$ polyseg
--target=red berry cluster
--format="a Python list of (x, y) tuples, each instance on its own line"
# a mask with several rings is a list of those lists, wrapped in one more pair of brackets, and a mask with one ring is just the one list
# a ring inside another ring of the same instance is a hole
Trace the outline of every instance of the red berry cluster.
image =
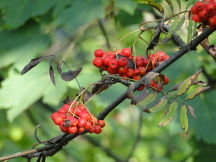
[(97, 120), (97, 118), (93, 117), (89, 112), (85, 106), (84, 104), (77, 102), (73, 102), (70, 104), (66, 104), (61, 107), (58, 111), (59, 112), (54, 112), (51, 116), (52, 119), (56, 125), (58, 125), (62, 132), (70, 134), (81, 133), (85, 131), (86, 130), (92, 133), (98, 134), (102, 132), (102, 128), (105, 126), (105, 122), (102, 120)]
[[(101, 70), (107, 71), (110, 74), (119, 74), (120, 77), (129, 78), (135, 80), (140, 80), (146, 73), (150, 71), (156, 67), (162, 62), (168, 59), (170, 57), (167, 55), (162, 51), (158, 51), (157, 53), (149, 55), (150, 56), (146, 58), (142, 56), (135, 56), (137, 57), (132, 56), (130, 48), (123, 48), (125, 49), (114, 51), (108, 51), (104, 52), (103, 50), (99, 49), (95, 50), (94, 54), (95, 58), (93, 60), (93, 65), (94, 65)], [(163, 89), (162, 85), (160, 86), (157, 84), (155, 80), (152, 80), (149, 86), (155, 90), (160, 91)], [(163, 82), (164, 84), (168, 84), (168, 79), (165, 75)], [(145, 86), (146, 85), (142, 85), (138, 90), (142, 90)]]
[(216, 27), (216, 1), (214, 0), (206, 0), (202, 1), (198, 1), (192, 6), (191, 10), (192, 16), (192, 20), (196, 22), (200, 22), (206, 25), (208, 25), (212, 28)]

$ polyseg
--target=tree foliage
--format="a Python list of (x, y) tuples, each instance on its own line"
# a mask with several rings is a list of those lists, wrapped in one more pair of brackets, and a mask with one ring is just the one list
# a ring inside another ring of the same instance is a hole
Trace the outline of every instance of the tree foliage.
[[(35, 143), (34, 134), (34, 129), (40, 122), (39, 135), (43, 141), (61, 133), (52, 124), (50, 117), (51, 113), (56, 110), (62, 105), (62, 101), (68, 96), (75, 96), (79, 88), (77, 81), (84, 88), (100, 79), (100, 74), (92, 65), (93, 51), (98, 48), (107, 49), (106, 38), (110, 40), (112, 48), (130, 47), (137, 38), (137, 29), (143, 22), (164, 18), (170, 18), (167, 22), (171, 29), (166, 33), (162, 33), (157, 46), (153, 47), (155, 51), (162, 50), (171, 55), (180, 48), (173, 42), (168, 40), (174, 34), (180, 35), (183, 40), (187, 43), (195, 37), (197, 30), (197, 24), (190, 20), (188, 14), (181, 11), (190, 9), (195, 0), (182, 1), (176, 0), (172, 1), (124, 0), (105, 1), (97, 0), (86, 0), (82, 1), (76, 0), (39, 0), (35, 1), (27, 0), (0, 0), (0, 133), (0, 156), (29, 148)], [(183, 56), (163, 72), (170, 78), (170, 83), (166, 86), (165, 91), (169, 91), (175, 85), (181, 85), (177, 91), (170, 92), (172, 101), (173, 95), (180, 96), (178, 100), (169, 103), (166, 97), (157, 95), (151, 92), (143, 101), (135, 105), (130, 105), (129, 100), (125, 100), (107, 118), (107, 125), (102, 135), (92, 137), (98, 145), (84, 137), (72, 142), (65, 149), (48, 160), (52, 161), (114, 161), (105, 148), (110, 150), (123, 160), (134, 143), (138, 126), (139, 110), (153, 112), (144, 114), (143, 127), (140, 131), (140, 140), (131, 158), (140, 161), (177, 161), (188, 160), (201, 161), (207, 157), (215, 158), (215, 154), (210, 151), (201, 152), (206, 148), (215, 149), (216, 140), (215, 129), (216, 125), (215, 100), (215, 79), (216, 69), (214, 60), (201, 46)], [(118, 83), (96, 96), (87, 104), (93, 115), (98, 113), (124, 91), (126, 87)], [(137, 55), (145, 55), (150, 42), (155, 35), (154, 30), (147, 30), (142, 33), (140, 40), (136, 41), (135, 47)], [(55, 55), (58, 59), (47, 59), (36, 66), (29, 72), (24, 75), (20, 75), (23, 68), (33, 58), (49, 55)], [(57, 66), (59, 60), (66, 62), (62, 67), (62, 72), (68, 72), (68, 68), (78, 70), (76, 80), (68, 74), (64, 80), (73, 80), (69, 82), (61, 81), (67, 73), (59, 76)], [(191, 77), (200, 68), (204, 68), (206, 73), (199, 74), (196, 85)], [(216, 44), (216, 32), (207, 37), (210, 44)], [(145, 28), (150, 28), (158, 22), (152, 22), (144, 25)], [(100, 20), (107, 34), (98, 26)], [(200, 80), (210, 83), (210, 90)], [(55, 77), (55, 87), (50, 80), (49, 73), (53, 82)], [(188, 133), (186, 137), (181, 127)], [(49, 72), (50, 62), (53, 67)], [(173, 122), (165, 127), (159, 127), (167, 124)], [(78, 67), (83, 67), (80, 73)], [(207, 91), (199, 95), (203, 90)]]

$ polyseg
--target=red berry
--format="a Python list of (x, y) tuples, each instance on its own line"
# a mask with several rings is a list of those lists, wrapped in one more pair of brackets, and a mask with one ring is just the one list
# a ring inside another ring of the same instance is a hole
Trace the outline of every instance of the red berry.
[(65, 104), (57, 111), (60, 113), (67, 113), (68, 109), (70, 106), (71, 105)]
[(84, 127), (86, 120), (82, 118), (78, 119), (78, 121), (77, 125), (80, 127)]
[(139, 70), (138, 69), (134, 69), (133, 72), (134, 75), (138, 75), (139, 74)]
[(86, 120), (90, 120), (91, 118), (91, 117), (86, 111), (85, 113), (83, 112), (80, 116), (80, 118), (82, 118)]
[(109, 74), (117, 74), (117, 69), (114, 69), (110, 67), (109, 66), (107, 70)]
[(91, 124), (88, 120), (84, 125), (84, 128), (88, 130), (91, 128)]
[(52, 120), (53, 120), (61, 114), (57, 112), (54, 112), (51, 116)]
[(193, 14), (197, 14), (198, 10), (197, 12), (197, 7), (194, 5), (191, 9), (191, 13)]
[(108, 66), (113, 69), (116, 69), (118, 66), (118, 61), (115, 59), (111, 59), (109, 62)]
[(92, 125), (89, 129), (90, 134), (91, 133), (94, 133), (95, 131), (95, 127), (93, 126)]
[(61, 116), (57, 116), (54, 120), (54, 122), (56, 125), (60, 125), (63, 121), (64, 120)]
[(68, 132), (71, 134), (73, 134), (77, 133), (78, 130), (76, 126), (73, 126), (68, 128)]
[(74, 118), (76, 117), (70, 116), (69, 115), (68, 119), (70, 122), (71, 127), (72, 126), (76, 126), (78, 122), (78, 119)]
[(141, 85), (138, 89), (138, 91), (142, 91), (145, 87), (145, 85)]
[(104, 120), (99, 120), (97, 121), (98, 125), (99, 125), (103, 128), (105, 125), (105, 124)]
[(118, 69), (118, 73), (121, 74), (126, 74), (127, 72), (127, 67), (119, 67)]
[(163, 81), (165, 85), (169, 83), (169, 78), (168, 77), (164, 75), (164, 79), (163, 77), (164, 80)]
[(157, 89), (158, 87), (158, 86), (154, 80), (153, 79), (150, 83), (150, 87), (154, 89)]
[(100, 49), (98, 49), (94, 51), (95, 58), (96, 57), (103, 57), (104, 52)]
[(141, 60), (136, 60), (136, 66), (139, 67), (144, 66), (143, 61)]
[(143, 61), (144, 66), (148, 65), (150, 62), (149, 58), (144, 58)]
[(138, 67), (139, 73), (142, 77), (143, 76), (146, 74), (146, 68), (142, 67)]
[(198, 15), (196, 14), (194, 15), (192, 15), (192, 20), (196, 22), (200, 22), (201, 21)]
[(65, 133), (70, 133), (68, 131), (68, 127), (62, 126), (64, 125), (59, 125), (59, 127), (61, 130), (61, 131)]
[(101, 126), (99, 125), (95, 125), (94, 128), (95, 128), (94, 133), (99, 134), (102, 132)]
[(131, 49), (129, 48), (123, 48), (121, 52), (121, 54), (127, 57), (130, 57), (131, 55)]
[(80, 133), (83, 133), (85, 129), (82, 127), (78, 129), (79, 134)]
[(122, 67), (126, 66), (128, 63), (127, 58), (123, 57), (118, 60), (118, 65)]
[(139, 75), (134, 75), (133, 78), (135, 80), (140, 80), (141, 78), (141, 76)]
[(208, 14), (206, 10), (205, 9), (201, 10), (198, 14), (199, 18), (203, 20), (201, 21), (205, 21), (207, 18), (207, 14)]
[(212, 17), (209, 19), (209, 26), (212, 28), (216, 26), (216, 15)]
[(101, 67), (102, 65), (102, 59), (98, 57), (96, 57), (95, 59), (94, 57), (93, 64), (94, 65), (97, 67)]
[(134, 75), (133, 71), (135, 70), (132, 69), (128, 69), (127, 71), (127, 75), (128, 77), (132, 77)]

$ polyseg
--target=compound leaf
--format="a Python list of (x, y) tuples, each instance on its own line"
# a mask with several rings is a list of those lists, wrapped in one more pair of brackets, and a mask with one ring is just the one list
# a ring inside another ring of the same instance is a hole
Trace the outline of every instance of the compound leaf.
[(187, 112), (187, 108), (184, 104), (181, 108), (180, 113), (180, 120), (181, 126), (185, 131), (187, 133), (189, 127), (188, 120)]
[(159, 126), (164, 126), (170, 123), (173, 119), (175, 115), (178, 105), (178, 103), (174, 101), (174, 102), (171, 103), (168, 109), (168, 110), (164, 115), (159, 123)]

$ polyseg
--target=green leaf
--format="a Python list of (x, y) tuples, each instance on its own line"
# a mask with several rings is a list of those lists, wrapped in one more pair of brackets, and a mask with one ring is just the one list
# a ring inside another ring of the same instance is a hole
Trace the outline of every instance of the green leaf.
[(178, 103), (176, 102), (172, 102), (169, 107), (168, 110), (168, 112), (166, 112), (159, 123), (159, 126), (164, 126), (170, 123), (174, 118), (178, 105)]
[(38, 100), (43, 94), (46, 89), (47, 86), (50, 82), (48, 74), (48, 65), (45, 63), (41, 63), (38, 67), (33, 69), (30, 73), (25, 74), (27, 75), (22, 76), (18, 73), (16, 73), (5, 80), (4, 80), (2, 84), (2, 88), (0, 90), (0, 108), (5, 108), (9, 109), (7, 113), (7, 118), (11, 121), (19, 115), (32, 104)]
[(2, 68), (11, 64), (15, 63), (18, 70), (21, 70), (27, 62), (33, 58), (41, 52), (47, 47), (49, 43), (49, 39), (47, 35), (42, 34), (38, 26), (34, 25), (36, 26), (30, 26), (25, 28), (25, 30), (20, 29), (18, 30), (0, 32), (0, 45), (1, 43), (0, 50), (0, 68)]
[(181, 10), (181, 0), (177, 0), (178, 5), (179, 7), (180, 12)]
[(191, 86), (193, 81), (196, 80), (196, 79), (202, 71), (203, 70), (200, 70), (198, 71), (188, 78), (182, 83), (178, 89), (177, 94), (177, 95), (181, 95), (187, 92), (190, 87)]
[(188, 101), (195, 109), (197, 118), (196, 120), (190, 120), (190, 125), (191, 129), (193, 129), (195, 135), (198, 140), (202, 140), (206, 142), (207, 143), (212, 143), (216, 144), (216, 131), (213, 130), (216, 130), (216, 108), (215, 110), (216, 101), (214, 98), (215, 95), (216, 97), (216, 91), (207, 91), (209, 92), (205, 93), (201, 96), (199, 96), (192, 100)]
[(187, 112), (187, 108), (184, 104), (181, 108), (180, 113), (180, 120), (181, 126), (185, 131), (187, 133), (189, 127), (188, 120)]
[[(54, 23), (57, 26), (64, 26), (65, 28), (66, 29), (74, 34), (77, 29), (82, 26), (87, 24), (96, 19), (105, 17), (104, 16), (104, 2), (100, 0), (87, 0), (84, 2), (79, 0), (75, 0), (70, 7), (67, 8), (59, 15)], [(85, 12), (80, 12), (82, 11), (87, 11)]]
[(38, 0), (34, 1), (24, 0), (1, 0), (0, 5), (0, 10), (3, 12), (1, 13), (5, 16), (2, 16), (4, 23), (5, 27), (12, 29), (16, 28), (20, 26), (26, 22), (29, 18), (44, 14), (58, 2), (58, 0)]
[(190, 79), (186, 79), (180, 86), (177, 92), (177, 95), (181, 95), (185, 93), (186, 93), (190, 86), (191, 86), (192, 82)]
[(193, 25), (194, 23), (192, 19), (189, 19), (189, 24), (187, 30), (188, 28), (188, 32), (187, 36), (188, 34), (187, 40), (188, 44), (192, 39), (193, 33)]
[(116, 7), (123, 10), (127, 12), (131, 15), (133, 15), (135, 12), (136, 6), (137, 8), (137, 3), (133, 2), (130, 0), (116, 0), (115, 3), (115, 7)]
[(155, 8), (160, 12), (163, 14), (164, 14), (164, 10), (162, 6), (155, 0), (132, 0), (138, 3), (143, 3), (147, 5), (149, 5)]
[(55, 86), (50, 82), (43, 94), (43, 102), (50, 105), (55, 106), (56, 106), (60, 103), (64, 96), (67, 91), (67, 87), (66, 84), (65, 84), (59, 79), (55, 81), (57, 81), (56, 86)]
[(167, 36), (169, 38), (170, 38), (172, 34), (180, 30), (183, 25), (185, 21), (185, 13), (181, 18), (179, 22), (179, 17), (175, 17), (174, 22), (172, 24), (170, 30), (169, 28), (169, 32)]
[(173, 14), (174, 11), (174, 7), (171, 1), (172, 0), (165, 0), (171, 9)]
[(168, 101), (166, 97), (162, 97), (160, 100), (150, 107), (147, 109), (151, 112), (156, 112), (166, 107)]
[(201, 93), (209, 89), (211, 87), (209, 86), (205, 87), (199, 87), (195, 88), (192, 92), (189, 93), (185, 99), (186, 100), (191, 100), (192, 99)]
[(149, 104), (155, 100), (157, 96), (157, 93), (149, 93), (145, 98), (145, 99), (136, 105), (141, 106), (145, 105), (145, 106)]

